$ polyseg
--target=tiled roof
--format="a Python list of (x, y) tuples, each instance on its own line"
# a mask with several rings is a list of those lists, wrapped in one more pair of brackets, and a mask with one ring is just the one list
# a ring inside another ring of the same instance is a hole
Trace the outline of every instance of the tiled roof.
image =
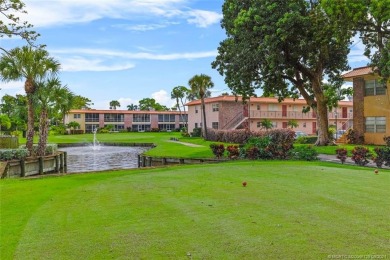
[[(237, 102), (241, 102), (242, 98), (233, 96), (220, 96), (218, 97), (206, 98), (204, 103), (225, 102), (235, 102), (237, 99)], [(272, 103), (276, 104), (279, 103), (278, 98), (270, 97), (251, 97), (250, 100), (251, 103), (268, 103), (272, 104)], [(307, 104), (306, 100), (302, 99), (298, 99), (286, 98), (281, 102), (284, 104), (300, 104), (305, 105)], [(198, 100), (187, 102), (186, 106), (200, 105), (202, 101)], [(352, 105), (352, 101), (340, 101), (344, 103), (342, 104), (348, 105)]]
[(367, 66), (365, 67), (361, 67), (355, 68), (351, 71), (344, 74), (341, 76), (345, 79), (351, 79), (355, 77), (371, 74), (373, 73), (372, 68)]

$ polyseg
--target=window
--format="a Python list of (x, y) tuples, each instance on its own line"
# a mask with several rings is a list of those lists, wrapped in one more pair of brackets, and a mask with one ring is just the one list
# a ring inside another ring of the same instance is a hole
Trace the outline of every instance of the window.
[(198, 107), (195, 107), (195, 113), (198, 113)]
[(124, 122), (124, 114), (104, 114), (104, 122)]
[(89, 114), (89, 113), (85, 115), (85, 122), (99, 122), (99, 114), (97, 113), (93, 113)]
[(175, 122), (175, 115), (173, 114), (159, 114), (158, 117), (158, 122)]
[(261, 128), (261, 122), (257, 122), (257, 128)]
[(195, 123), (195, 128), (198, 128), (198, 123)]
[(260, 105), (257, 105), (257, 110), (260, 110)]
[(272, 122), (272, 126), (273, 128), (277, 128), (278, 125), (277, 122)]
[(183, 114), (180, 116), (179, 114), (180, 122), (187, 122), (188, 120), (188, 114)]
[(74, 114), (74, 119), (78, 119), (81, 118), (81, 114)]
[(158, 128), (161, 130), (175, 130), (175, 124), (158, 124)]
[(142, 124), (138, 125), (132, 125), (132, 131), (136, 131), (134, 132), (141, 131), (150, 131), (151, 127), (150, 125)]
[(271, 111), (278, 111), (278, 105), (276, 104), (269, 104), (268, 106), (268, 110)]
[(386, 117), (366, 117), (365, 120), (365, 132), (370, 133), (385, 133), (386, 131)]
[(212, 104), (212, 111), (215, 112), (219, 111), (219, 105), (217, 102), (216, 104)]
[[(124, 125), (111, 124), (109, 124), (113, 126), (111, 130), (112, 131), (119, 131), (124, 130)], [(109, 125), (105, 125), (105, 127), (107, 126)]]
[(366, 80), (365, 83), (365, 96), (384, 95), (386, 94), (386, 90), (383, 83), (381, 83), (377, 80)]
[(86, 127), (85, 132), (88, 133), (92, 133), (94, 130), (99, 128), (99, 124), (86, 124), (85, 127)]
[(150, 115), (148, 114), (133, 114), (133, 122), (150, 122)]
[(212, 128), (214, 129), (218, 129), (219, 125), (219, 123), (217, 122), (212, 122)]

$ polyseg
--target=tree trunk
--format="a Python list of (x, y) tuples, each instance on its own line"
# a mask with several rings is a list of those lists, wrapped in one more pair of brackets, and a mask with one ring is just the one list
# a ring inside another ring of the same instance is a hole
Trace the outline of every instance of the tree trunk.
[(32, 94), (27, 94), (27, 110), (28, 115), (27, 122), (27, 129), (26, 144), (26, 148), (28, 151), (29, 156), (32, 156), (33, 154), (33, 148), (34, 128), (34, 107), (33, 103)]
[(202, 112), (203, 114), (203, 129), (204, 129), (203, 133), (203, 137), (206, 141), (207, 139), (207, 131), (206, 116), (205, 106), (204, 97), (201, 97)]
[[(177, 98), (176, 102), (177, 100), (177, 105), (176, 103), (178, 110), (179, 108), (179, 115), (181, 119), (182, 122), (184, 122), (183, 117), (180, 106), (179, 101)], [(179, 129), (180, 127), (180, 119), (179, 121)]]
[(40, 156), (44, 156), (45, 154), (46, 147), (48, 134), (48, 123), (47, 116), (48, 118), (47, 109), (43, 107), (40, 118), (39, 133), (39, 138), (37, 155)]
[[(184, 124), (185, 123), (186, 132), (188, 133), (188, 114), (186, 118), (185, 116)], [(183, 100), (181, 100), (181, 102), (183, 107), (183, 111), (185, 114), (186, 111), (185, 106), (183, 102)]]
[(328, 145), (330, 141), (328, 131), (328, 109), (326, 99), (323, 93), (320, 89), (320, 85), (317, 85), (315, 81), (313, 88), (314, 95), (316, 99), (316, 111), (315, 109), (317, 120), (317, 124), (318, 138), (315, 145), (322, 146)]

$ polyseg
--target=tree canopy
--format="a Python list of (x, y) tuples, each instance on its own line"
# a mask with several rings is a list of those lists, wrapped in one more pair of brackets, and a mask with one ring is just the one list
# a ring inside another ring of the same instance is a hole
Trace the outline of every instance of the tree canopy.
[(110, 101), (109, 105), (110, 107), (110, 109), (112, 109), (116, 110), (116, 108), (121, 106), (119, 101), (115, 100), (111, 100), (113, 101)]
[(370, 59), (370, 65), (385, 81), (390, 79), (390, 0), (373, 0), (369, 1), (365, 0), (324, 0), (320, 2), (331, 19), (337, 21), (339, 25), (350, 30), (355, 34), (359, 35), (362, 42), (365, 46), (365, 50), (364, 54)]
[[(18, 0), (0, 0), (0, 38), (7, 37), (11, 37), (15, 36), (24, 39), (31, 45), (33, 45), (33, 43), (39, 35), (39, 34), (32, 30), (33, 25), (32, 25), (26, 21), (21, 21), (17, 14), (22, 14), (27, 12), (24, 9), (25, 5), (22, 1)], [(4, 50), (0, 45), (0, 49)]]
[(226, 0), (223, 6), (223, 19), (221, 23), (227, 34), (227, 38), (219, 44), (217, 59), (211, 64), (225, 77), (226, 83), (235, 95), (242, 95), (244, 100), (254, 95), (256, 89), (261, 88), (266, 95), (274, 94), (281, 100), (287, 96), (295, 97), (302, 96), (306, 101), (309, 107), (317, 113), (318, 134), (317, 145), (325, 145), (329, 143), (328, 130), (328, 98), (325, 94), (323, 80), (325, 76), (336, 91), (342, 85), (341, 73), (349, 68), (347, 62), (347, 56), (352, 33), (349, 29), (340, 26), (326, 14), (318, 1), (292, 0), (277, 0), (273, 1), (261, 0), (240, 1), (236, 0)]
[(168, 111), (169, 109), (165, 106), (160, 104), (153, 98), (145, 98), (139, 101), (139, 107), (138, 105), (139, 110), (143, 110), (150, 111), (154, 110), (155, 111)]
[(190, 91), (193, 96), (196, 97), (201, 100), (202, 112), (203, 136), (206, 140), (207, 138), (207, 124), (205, 106), (205, 102), (204, 100), (210, 91), (208, 90), (211, 89), (214, 85), (214, 84), (210, 76), (203, 74), (199, 74), (194, 76), (189, 80), (188, 84), (190, 87)]

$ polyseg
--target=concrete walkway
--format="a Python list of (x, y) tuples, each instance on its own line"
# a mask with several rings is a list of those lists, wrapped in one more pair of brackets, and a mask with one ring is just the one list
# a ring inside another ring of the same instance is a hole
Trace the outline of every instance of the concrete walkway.
[(190, 143), (177, 141), (173, 140), (169, 140), (168, 142), (172, 142), (181, 144), (186, 146), (193, 147), (204, 147), (203, 145), (199, 145)]

